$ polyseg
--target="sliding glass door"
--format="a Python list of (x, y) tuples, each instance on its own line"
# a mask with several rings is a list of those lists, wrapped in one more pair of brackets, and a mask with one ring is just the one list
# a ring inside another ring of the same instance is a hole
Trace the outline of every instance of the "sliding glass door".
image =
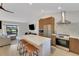
[(16, 35), (17, 37), (18, 32), (17, 25), (6, 25), (6, 29), (7, 35)]

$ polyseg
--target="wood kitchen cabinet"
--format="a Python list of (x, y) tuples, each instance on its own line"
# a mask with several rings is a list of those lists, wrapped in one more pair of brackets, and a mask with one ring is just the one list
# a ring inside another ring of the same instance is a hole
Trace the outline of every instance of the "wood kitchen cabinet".
[(51, 39), (51, 44), (54, 46), (56, 46), (56, 34), (52, 34)]
[(39, 35), (42, 36), (47, 37), (51, 37), (52, 34), (55, 33), (55, 18), (51, 16), (45, 18), (41, 18), (39, 21)]
[(74, 38), (70, 37), (69, 40), (70, 44), (69, 42), (69, 51), (79, 54), (79, 39), (78, 38)]

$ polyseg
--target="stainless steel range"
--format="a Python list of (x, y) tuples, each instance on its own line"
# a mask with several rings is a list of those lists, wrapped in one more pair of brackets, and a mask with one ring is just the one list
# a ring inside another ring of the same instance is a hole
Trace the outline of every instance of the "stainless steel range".
[(64, 36), (66, 35), (61, 36), (63, 35), (58, 35), (60, 36), (56, 38), (56, 45), (62, 46), (68, 48), (69, 48), (69, 36), (68, 35)]

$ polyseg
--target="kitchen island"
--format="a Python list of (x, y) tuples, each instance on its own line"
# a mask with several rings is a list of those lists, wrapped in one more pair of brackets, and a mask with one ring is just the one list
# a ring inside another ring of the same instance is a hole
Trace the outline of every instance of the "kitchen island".
[(36, 35), (24, 35), (20, 38), (23, 39), (27, 42), (38, 48), (39, 48), (40, 52), (39, 51), (39, 56), (46, 56), (50, 55), (51, 51), (51, 39), (49, 38), (44, 37)]

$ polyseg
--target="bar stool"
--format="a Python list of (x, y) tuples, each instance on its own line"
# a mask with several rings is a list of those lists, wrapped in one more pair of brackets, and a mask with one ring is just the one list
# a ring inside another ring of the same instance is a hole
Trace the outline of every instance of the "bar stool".
[(34, 46), (30, 44), (29, 44), (25, 46), (25, 52), (24, 52), (26, 56), (28, 52), (29, 56), (38, 56), (39, 50), (39, 49)]
[(21, 39), (19, 43), (20, 47), (19, 49), (19, 53), (20, 55), (24, 55), (24, 51), (25, 45), (29, 44), (23, 39)]

